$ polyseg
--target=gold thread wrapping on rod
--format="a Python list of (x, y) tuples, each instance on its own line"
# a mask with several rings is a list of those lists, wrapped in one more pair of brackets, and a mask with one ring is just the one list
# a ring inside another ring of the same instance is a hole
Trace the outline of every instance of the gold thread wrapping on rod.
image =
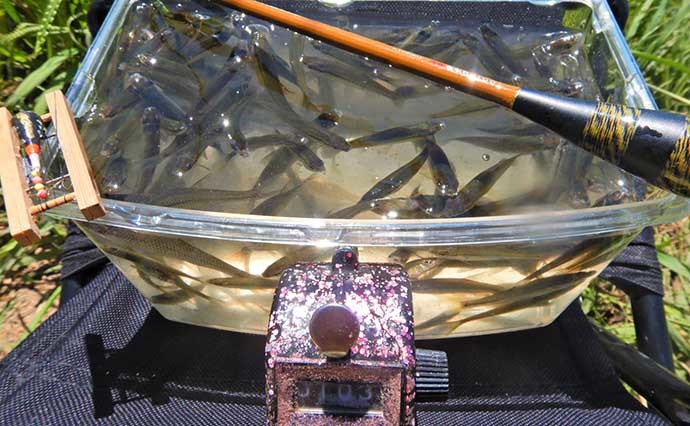
[(602, 103), (597, 103), (596, 110), (587, 123), (583, 131), (583, 148), (615, 164), (619, 164), (634, 134), (640, 114), (639, 110), (621, 105)]
[(690, 149), (690, 119), (686, 118), (685, 123), (685, 129), (675, 144), (674, 149), (668, 159), (659, 177), (659, 185), (672, 191), (688, 195), (690, 192), (690, 162), (688, 156)]

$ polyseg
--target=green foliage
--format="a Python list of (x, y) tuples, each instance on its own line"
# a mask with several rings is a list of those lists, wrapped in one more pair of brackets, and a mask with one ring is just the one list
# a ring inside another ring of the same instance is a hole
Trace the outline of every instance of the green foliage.
[(47, 89), (65, 89), (75, 71), (91, 39), (86, 23), (86, 14), (90, 0), (63, 1), (59, 0), (0, 0), (0, 60), (0, 105), (11, 107), (15, 109), (29, 109), (44, 112), (44, 103), (42, 95)]
[(687, 23), (690, 16), (690, 2), (683, 0), (630, 0), (630, 18), (627, 26), (626, 37), (646, 79), (647, 79), (661, 109), (690, 113), (690, 67), (686, 64), (690, 63), (690, 27)]

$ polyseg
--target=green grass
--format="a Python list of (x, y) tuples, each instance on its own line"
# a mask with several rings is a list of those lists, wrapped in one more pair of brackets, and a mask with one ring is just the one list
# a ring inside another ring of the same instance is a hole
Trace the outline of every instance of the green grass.
[(690, 27), (687, 22), (690, 17), (690, 2), (683, 0), (630, 0), (630, 16), (626, 31), (626, 37), (635, 56), (654, 94), (661, 109), (686, 113), (690, 112)]
[[(33, 109), (40, 113), (45, 112), (45, 103), (41, 95), (48, 90), (66, 89), (91, 39), (85, 23), (88, 0), (65, 1), (57, 0), (0, 0), (0, 104), (15, 109)], [(686, 113), (690, 112), (690, 3), (682, 0), (631, 0), (631, 16), (626, 30), (629, 43), (661, 108)], [(659, 228), (657, 239), (666, 290), (666, 309), (671, 337), (676, 355), (676, 371), (687, 380), (690, 376), (690, 234), (690, 220)], [(65, 232), (64, 224), (43, 218), (40, 231), (46, 236), (39, 246), (22, 248), (10, 239), (4, 212), (0, 212), (0, 276), (5, 279), (18, 280), (28, 284), (58, 270), (57, 260)], [(634, 343), (634, 329), (628, 300), (621, 292), (600, 280), (583, 294), (583, 307), (590, 317), (629, 343)], [(46, 310), (59, 294), (59, 288), (51, 293), (31, 321), (30, 331), (43, 320)], [(9, 301), (0, 311), (0, 328), (15, 304)], [(31, 268), (45, 259), (54, 259), (55, 263), (43, 262), (46, 266)]]

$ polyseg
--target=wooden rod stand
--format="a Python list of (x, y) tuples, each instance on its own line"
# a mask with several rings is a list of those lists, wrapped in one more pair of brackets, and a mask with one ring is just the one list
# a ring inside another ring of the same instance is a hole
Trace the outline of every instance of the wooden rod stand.
[(58, 198), (34, 205), (29, 195), (29, 190), (22, 159), (20, 138), (12, 125), (12, 116), (6, 107), (0, 108), (0, 179), (11, 235), (22, 245), (28, 245), (38, 242), (41, 237), (36, 222), (36, 215), (55, 207), (76, 200), (80, 210), (87, 220), (93, 220), (105, 215), (99, 192), (75, 121), (66, 99), (61, 91), (55, 91), (45, 95), (49, 113), (41, 116), (41, 120), (45, 123), (53, 122), (74, 191)]

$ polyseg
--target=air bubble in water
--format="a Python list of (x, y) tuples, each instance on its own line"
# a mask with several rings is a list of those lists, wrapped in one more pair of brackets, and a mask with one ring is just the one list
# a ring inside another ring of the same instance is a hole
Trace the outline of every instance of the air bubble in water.
[(484, 154), (483, 153), (482, 158), (485, 161), (489, 161), (491, 157), (490, 156), (489, 154)]

